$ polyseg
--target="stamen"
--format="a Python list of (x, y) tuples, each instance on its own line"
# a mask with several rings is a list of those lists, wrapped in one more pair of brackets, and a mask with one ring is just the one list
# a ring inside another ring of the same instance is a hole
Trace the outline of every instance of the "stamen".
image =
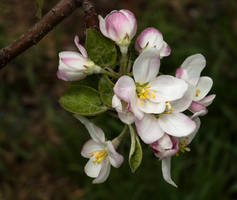
[[(188, 142), (188, 138), (187, 136), (184, 140), (179, 142), (178, 147), (179, 145), (179, 150), (181, 153), (185, 153), (186, 150), (188, 152), (192, 150), (188, 147), (187, 148)], [(177, 152), (176, 155), (177, 156), (180, 154)]]
[(136, 84), (137, 86), (136, 90), (137, 92), (138, 97), (143, 100), (147, 99), (151, 97), (153, 98), (157, 97), (155, 95), (156, 92), (157, 94), (157, 91), (153, 89), (149, 89), (152, 87), (150, 86), (145, 84), (143, 85)]
[(92, 162), (95, 164), (97, 163), (98, 164), (102, 163), (101, 162), (104, 158), (105, 157), (107, 156), (107, 152), (104, 148), (104, 150), (98, 151), (94, 153), (94, 152), (89, 153), (90, 157), (94, 157), (96, 159)]
[(166, 113), (168, 114), (173, 113), (171, 112), (175, 110), (171, 107), (171, 103), (170, 102), (166, 102)]
[(196, 95), (194, 96), (198, 97), (201, 91), (199, 90), (201, 89), (197, 89), (196, 91)]

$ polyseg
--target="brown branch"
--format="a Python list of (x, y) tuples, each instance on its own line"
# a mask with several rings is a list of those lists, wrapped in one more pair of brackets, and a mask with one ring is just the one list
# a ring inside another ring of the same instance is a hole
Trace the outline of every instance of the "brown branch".
[(58, 4), (47, 13), (44, 17), (25, 33), (16, 40), (6, 47), (0, 50), (0, 69), (7, 65), (6, 64), (32, 46), (36, 44), (49, 32), (58, 24), (65, 18), (71, 14), (76, 8), (82, 6), (85, 11), (87, 15), (87, 25), (91, 26), (96, 28), (95, 15), (97, 19), (97, 15), (92, 5), (88, 0), (61, 0)]

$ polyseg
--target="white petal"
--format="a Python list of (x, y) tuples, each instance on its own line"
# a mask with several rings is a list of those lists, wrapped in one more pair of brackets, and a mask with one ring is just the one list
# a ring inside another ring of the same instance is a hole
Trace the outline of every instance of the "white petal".
[(135, 122), (137, 131), (139, 136), (140, 136), (144, 143), (149, 144), (150, 144), (156, 141), (162, 137), (164, 133), (160, 127), (157, 119), (152, 115), (144, 115), (143, 119), (141, 120), (136, 120)]
[(159, 150), (159, 151), (171, 149), (173, 145), (173, 142), (171, 140), (170, 136), (169, 136), (166, 134), (164, 134), (158, 141), (158, 148), (161, 148), (157, 150)]
[(107, 149), (109, 160), (112, 166), (116, 168), (120, 167), (123, 162), (124, 159), (122, 155), (121, 155), (117, 152), (116, 151), (111, 141), (107, 141), (106, 144), (107, 142)]
[(95, 125), (96, 124), (91, 123), (88, 119), (79, 115), (73, 115), (83, 124), (84, 124), (88, 131), (91, 137), (94, 141), (98, 143), (102, 143), (102, 145), (105, 141), (105, 136), (103, 130)]
[(105, 21), (103, 17), (99, 15), (98, 17), (99, 21), (99, 25), (101, 33), (105, 36), (108, 37), (108, 36), (105, 25)]
[(118, 112), (119, 119), (124, 123), (129, 125), (133, 123), (134, 123), (135, 119), (135, 116), (130, 112)]
[(174, 110), (172, 111), (175, 113), (182, 112), (188, 109), (191, 104), (194, 97), (196, 93), (196, 92), (195, 88), (191, 85), (189, 84), (188, 88), (183, 97), (182, 98), (175, 101), (173, 101), (171, 102), (171, 106)]
[(120, 77), (116, 83), (113, 89), (115, 94), (116, 94), (119, 99), (126, 101), (124, 102), (130, 103), (132, 97), (133, 99), (135, 94), (136, 89), (134, 81), (131, 77), (125, 75), (125, 76)]
[(164, 131), (168, 134), (177, 137), (183, 137), (187, 136), (193, 132), (195, 130), (196, 126), (195, 122), (192, 120), (187, 116), (182, 113), (173, 113), (169, 114), (161, 114), (159, 118), (158, 117), (158, 121), (163, 131)]
[(137, 95), (134, 95), (133, 99), (131, 99), (129, 110), (133, 113), (136, 118), (140, 120), (143, 118), (144, 114), (144, 113), (140, 108), (140, 103), (138, 98)]
[(198, 102), (206, 107), (210, 105), (210, 103), (211, 105), (216, 96), (215, 94), (211, 94), (213, 95), (209, 95), (205, 97), (201, 100)]
[(60, 70), (60, 66), (58, 72), (57, 70), (57, 75), (58, 79), (66, 81), (78, 81), (84, 79), (86, 76), (86, 74), (82, 72), (76, 72), (65, 70)]
[(109, 159), (107, 158), (105, 158), (102, 162), (101, 164), (102, 166), (98, 176), (96, 179), (94, 179), (92, 183), (95, 184), (97, 184), (102, 183), (106, 181), (110, 173), (111, 166), (109, 162)]
[(142, 84), (146, 83), (150, 81), (157, 76), (160, 66), (160, 61), (159, 52), (155, 50), (146, 50), (141, 53), (135, 61), (133, 65), (133, 74), (135, 81)]
[(141, 110), (145, 113), (150, 113), (157, 114), (161, 113), (165, 111), (166, 105), (164, 102), (160, 103), (154, 103), (148, 100), (143, 100), (145, 101), (141, 101), (139, 105), (139, 109)]
[(155, 98), (150, 97), (150, 100), (154, 102), (158, 102), (173, 101), (182, 98), (188, 88), (188, 84), (184, 81), (180, 79), (176, 78), (172, 76), (166, 75), (162, 75), (160, 76), (159, 76), (149, 83), (150, 87), (151, 85), (151, 90), (155, 90), (156, 91), (155, 96)]
[(170, 55), (171, 51), (171, 49), (169, 45), (164, 41), (163, 44), (163, 46), (161, 50), (160, 51), (160, 57), (162, 58)]
[(189, 138), (186, 140), (187, 144), (187, 145), (191, 143), (199, 129), (201, 124), (200, 118), (196, 117), (198, 118), (193, 119), (196, 124), (196, 128), (195, 128), (194, 132), (193, 132), (188, 136), (184, 138), (180, 138), (180, 142), (181, 141), (184, 139)]
[(88, 140), (83, 146), (81, 151), (81, 155), (86, 158), (90, 158), (91, 157), (89, 153), (96, 152), (104, 149), (105, 147), (106, 146), (100, 143), (96, 143), (94, 140), (90, 139), (92, 140)]
[(202, 78), (201, 76), (197, 84), (196, 89), (197, 90), (198, 90), (201, 92), (198, 94), (199, 95), (194, 97), (194, 101), (198, 101), (204, 98), (208, 93), (210, 91), (213, 84), (213, 82), (211, 78), (209, 77), (207, 77), (203, 76)]
[(171, 167), (171, 157), (169, 157), (162, 160), (162, 172), (164, 180), (175, 187), (177, 187), (177, 186), (171, 178), (171, 173), (170, 175)]
[(180, 78), (186, 81), (195, 86), (197, 83), (199, 79), (200, 75), (202, 71), (206, 65), (206, 61), (204, 56), (201, 54), (195, 54), (191, 56), (187, 57), (181, 66), (181, 67), (184, 70)]
[(87, 175), (88, 176), (94, 178), (98, 176), (102, 167), (101, 162), (100, 164), (96, 163), (94, 165), (93, 160), (94, 159), (90, 159), (87, 163), (84, 168), (84, 170)]
[(115, 95), (114, 95), (112, 99), (112, 107), (116, 109), (117, 112), (122, 112), (123, 111), (122, 104), (119, 98)]

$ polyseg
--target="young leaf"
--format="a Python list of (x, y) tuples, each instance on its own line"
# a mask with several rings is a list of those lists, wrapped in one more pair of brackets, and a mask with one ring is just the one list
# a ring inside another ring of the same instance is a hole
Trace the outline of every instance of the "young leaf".
[(73, 86), (64, 92), (61, 97), (59, 101), (60, 105), (66, 110), (73, 113), (86, 116), (96, 115), (106, 111), (107, 107), (103, 104), (100, 98), (98, 91), (92, 88), (85, 86)]
[(95, 31), (92, 29), (87, 29), (86, 32), (86, 41), (85, 45), (89, 58), (98, 65), (102, 67), (112, 67), (115, 65), (117, 58), (117, 52), (115, 44), (110, 40), (106, 38), (99, 33)]
[(142, 150), (139, 138), (138, 137), (131, 125), (129, 125), (130, 134), (131, 138), (131, 144), (129, 156), (129, 163), (132, 173), (134, 173), (140, 165), (142, 160)]
[(114, 83), (110, 80), (109, 79), (107, 76), (102, 76), (99, 82), (99, 90), (101, 99), (105, 105), (110, 106), (108, 107), (112, 107), (112, 98), (114, 94), (113, 91)]

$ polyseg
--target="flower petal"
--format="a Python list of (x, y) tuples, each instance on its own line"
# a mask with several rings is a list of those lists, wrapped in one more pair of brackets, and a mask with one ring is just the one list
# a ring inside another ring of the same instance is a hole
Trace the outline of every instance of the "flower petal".
[(101, 162), (100, 164), (96, 163), (93, 163), (93, 159), (90, 159), (87, 163), (84, 168), (84, 170), (87, 175), (88, 176), (94, 178), (98, 176), (102, 167)]
[(204, 98), (208, 93), (210, 91), (213, 84), (213, 82), (211, 78), (209, 77), (203, 76), (202, 78), (201, 76), (197, 84), (196, 89), (198, 92), (196, 96), (194, 97), (194, 101), (198, 101)]
[(105, 136), (103, 130), (95, 125), (96, 124), (91, 123), (88, 119), (79, 115), (75, 115), (77, 114), (73, 115), (83, 124), (84, 124), (88, 131), (91, 137), (94, 141), (98, 143), (102, 143), (102, 145), (105, 141)]
[(165, 111), (166, 105), (164, 102), (160, 103), (154, 103), (148, 100), (143, 100), (145, 101), (141, 101), (139, 105), (139, 109), (141, 110), (145, 113), (150, 113), (157, 114), (161, 113)]
[(187, 57), (181, 66), (181, 67), (184, 70), (180, 78), (186, 81), (195, 86), (197, 83), (199, 79), (200, 75), (202, 71), (206, 65), (206, 61), (204, 56), (201, 54), (195, 54), (191, 56)]
[(184, 81), (180, 79), (176, 78), (172, 76), (166, 75), (163, 75), (159, 76), (149, 83), (150, 87), (151, 85), (151, 90), (157, 91), (156, 92), (154, 98), (152, 97), (151, 96), (149, 100), (155, 102), (160, 102), (173, 101), (182, 98), (188, 88), (188, 84)]
[(215, 94), (211, 94), (213, 95), (209, 95), (205, 97), (201, 100), (198, 102), (206, 107), (210, 105), (210, 103), (211, 105), (216, 96)]
[(79, 37), (76, 35), (74, 39), (74, 42), (77, 47), (82, 55), (84, 56), (82, 57), (88, 58), (88, 55), (86, 50), (79, 42)]
[(125, 76), (120, 77), (116, 83), (113, 89), (115, 94), (117, 95), (117, 97), (124, 101), (130, 104), (131, 98), (134, 98), (135, 94), (136, 87), (135, 86), (134, 80), (130, 77), (125, 75)]
[(92, 183), (95, 184), (97, 184), (102, 183), (106, 181), (110, 173), (111, 167), (110, 162), (109, 164), (109, 159), (107, 158), (105, 158), (102, 162), (101, 164), (102, 166), (100, 171), (96, 179), (94, 179)]
[(200, 118), (196, 117), (198, 118), (193, 119), (196, 124), (196, 127), (194, 131), (188, 136), (184, 138), (180, 138), (180, 142), (181, 141), (185, 139), (187, 143), (187, 145), (190, 144), (198, 131), (200, 127), (201, 123)]
[(90, 158), (90, 156), (91, 158), (90, 153), (99, 151), (104, 149), (105, 147), (105, 145), (98, 143), (97, 143), (93, 140), (91, 139), (87, 141), (83, 146), (81, 151), (81, 155), (86, 158)]
[(160, 66), (160, 61), (159, 52), (154, 50), (146, 50), (141, 53), (135, 61), (133, 65), (133, 73), (135, 81), (141, 84), (147, 83), (157, 76)]
[(159, 124), (163, 131), (170, 135), (177, 137), (183, 137), (187, 136), (193, 132), (195, 130), (196, 126), (195, 122), (189, 118), (189, 117), (182, 113), (172, 113), (170, 114), (161, 114), (159, 118), (158, 119)]
[(160, 51), (160, 57), (162, 58), (170, 55), (171, 51), (171, 49), (169, 45), (164, 41), (163, 44), (163, 46), (161, 50)]
[(100, 30), (101, 32), (104, 36), (108, 37), (107, 30), (106, 32), (105, 22), (104, 18), (100, 15), (98, 15), (99, 23)]
[(203, 116), (207, 114), (208, 112), (207, 108), (198, 102), (193, 101), (189, 108), (189, 110), (193, 113), (195, 114), (191, 117), (194, 118), (199, 116)]
[(133, 95), (135, 96), (131, 99), (131, 102), (129, 106), (129, 110), (133, 113), (136, 118), (140, 120), (144, 117), (144, 112), (142, 112), (142, 110), (140, 108), (140, 103), (138, 98), (137, 95)]
[(170, 169), (171, 171), (171, 157), (168, 157), (162, 160), (162, 172), (164, 180), (168, 183), (174, 186), (174, 187), (178, 187), (177, 186), (171, 178)]
[(120, 120), (124, 123), (129, 125), (133, 123), (134, 123), (135, 119), (135, 116), (130, 112), (118, 112), (118, 116)]
[(189, 84), (188, 88), (187, 90), (182, 98), (171, 102), (171, 108), (175, 109), (172, 111), (175, 113), (182, 112), (188, 109), (191, 104), (196, 92), (194, 87), (193, 86)]
[(112, 99), (112, 107), (115, 108), (117, 112), (122, 112), (123, 110), (122, 104), (119, 98), (115, 95), (114, 95)]
[(58, 79), (66, 81), (77, 81), (82, 79), (86, 77), (86, 74), (81, 72), (77, 72), (67, 71), (59, 70), (58, 69), (57, 74)]
[(106, 143), (107, 145), (107, 149), (109, 160), (112, 166), (116, 168), (120, 167), (124, 160), (123, 156), (121, 155), (117, 152), (116, 151), (111, 141), (107, 141)]
[(157, 119), (152, 115), (144, 115), (143, 119), (141, 120), (135, 120), (136, 127), (138, 134), (145, 144), (150, 144), (156, 141), (162, 137), (164, 133), (164, 132), (160, 127)]

